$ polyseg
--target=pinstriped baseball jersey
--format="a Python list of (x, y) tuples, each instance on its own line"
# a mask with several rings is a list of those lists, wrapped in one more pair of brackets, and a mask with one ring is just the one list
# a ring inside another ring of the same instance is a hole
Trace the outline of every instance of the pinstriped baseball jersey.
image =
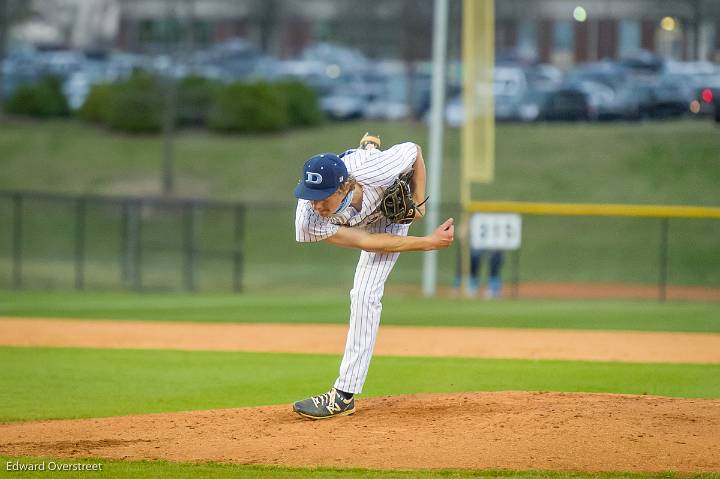
[(341, 214), (328, 218), (323, 218), (313, 209), (311, 201), (299, 199), (296, 211), (296, 242), (315, 242), (323, 240), (337, 232), (338, 226), (366, 226), (378, 220), (379, 214), (375, 213), (381, 201), (384, 191), (397, 179), (399, 175), (410, 170), (414, 163), (417, 153), (416, 144), (408, 142), (396, 145), (384, 152), (377, 149), (367, 150), (360, 149), (351, 151), (341, 157), (348, 171), (363, 188), (362, 210), (358, 211), (350, 205)]
[[(296, 241), (301, 242), (314, 242), (321, 241), (335, 234), (340, 226), (365, 228), (371, 234), (384, 233), (406, 236), (410, 225), (392, 224), (376, 212), (385, 191), (399, 176), (412, 168), (417, 155), (417, 146), (413, 143), (402, 143), (385, 150), (350, 150), (341, 157), (348, 171), (363, 188), (363, 197), (360, 211), (349, 205), (341, 214), (326, 218), (322, 217), (313, 209), (311, 201), (299, 199), (296, 212)], [(375, 253), (362, 251), (355, 272), (353, 287), (350, 293), (350, 322), (345, 351), (334, 387), (342, 391), (355, 394), (361, 392), (366, 378), (379, 327), (385, 283), (398, 258), (400, 253)]]

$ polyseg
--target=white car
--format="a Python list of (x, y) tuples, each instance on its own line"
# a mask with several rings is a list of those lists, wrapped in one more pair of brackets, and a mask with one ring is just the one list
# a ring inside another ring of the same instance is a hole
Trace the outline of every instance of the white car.
[[(495, 117), (499, 120), (512, 120), (518, 118), (518, 107), (527, 90), (527, 80), (524, 72), (521, 68), (512, 66), (496, 66), (494, 70), (494, 77), (493, 90), (495, 97)], [(460, 127), (464, 122), (464, 108), (462, 94), (452, 98), (446, 103), (445, 116), (448, 126), (453, 127)]]
[(407, 118), (410, 114), (410, 110), (406, 102), (395, 100), (388, 98), (377, 98), (366, 105), (364, 112), (365, 118), (371, 119), (394, 120), (401, 120)]

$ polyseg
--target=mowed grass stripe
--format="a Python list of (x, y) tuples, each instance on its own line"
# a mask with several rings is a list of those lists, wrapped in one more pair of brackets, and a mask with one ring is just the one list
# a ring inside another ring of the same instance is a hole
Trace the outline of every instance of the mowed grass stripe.
[[(661, 303), (642, 301), (550, 301), (530, 300), (489, 302), (477, 300), (445, 299), (430, 299), (387, 295), (384, 302), (382, 324), (429, 326), (446, 326), (657, 331), (720, 332), (720, 303), (686, 302)], [(310, 294), (294, 293), (228, 295), (212, 295), (48, 292), (32, 291), (0, 291), (0, 316), (154, 320), (163, 321), (292, 323), (348, 323), (349, 301), (346, 294), (331, 294), (316, 292)]]
[[(4, 365), (0, 379), (0, 421), (91, 417), (291, 403), (295, 400), (327, 389), (336, 377), (340, 357), (333, 355), (325, 355), (84, 349), (0, 347), (0, 364)], [(638, 364), (568, 361), (490, 360), (477, 359), (381, 357), (374, 358), (364, 393), (367, 397), (427, 392), (496, 391), (507, 390), (587, 392), (642, 394), (697, 398), (720, 398), (720, 365)]]
[(1, 461), (0, 476), (27, 479), (39, 479), (47, 477), (48, 472), (6, 472), (6, 463), (36, 464), (45, 463), (47, 468), (51, 461), (57, 464), (102, 464), (102, 472), (61, 472), (62, 477), (70, 479), (85, 479), (90, 473), (104, 478), (123, 479), (172, 477), (176, 479), (193, 479), (200, 477), (211, 479), (225, 479), (242, 477), (244, 479), (305, 479), (309, 477), (320, 479), (465, 479), (496, 478), (537, 479), (718, 479), (720, 474), (695, 474), (689, 475), (669, 473), (656, 474), (560, 472), (542, 471), (480, 470), (414, 470), (386, 471), (362, 469), (306, 468), (286, 468), (282, 467), (207, 463), (203, 464), (192, 464), (161, 461), (114, 461), (103, 459), (79, 459), (75, 460), (44, 458), (16, 458), (5, 456), (0, 456)]
[(172, 477), (176, 479), (193, 479), (200, 477), (211, 479), (225, 479), (241, 477), (245, 479), (305, 479), (309, 477), (320, 479), (465, 479), (496, 478), (537, 479), (718, 479), (720, 474), (695, 474), (689, 475), (669, 473), (655, 474), (562, 472), (540, 471), (482, 470), (410, 470), (388, 471), (362, 469), (304, 468), (206, 463), (202, 464), (177, 463), (164, 461), (112, 461), (104, 459), (81, 459), (75, 460), (44, 458), (16, 458), (5, 456), (0, 456), (3, 466), (0, 470), (0, 476), (27, 479), (39, 479), (47, 477), (48, 472), (6, 472), (5, 463), (37, 464), (45, 462), (47, 468), (51, 461), (57, 464), (102, 464), (102, 472), (62, 472), (62, 477), (70, 479), (83, 479), (92, 473), (104, 478), (123, 479)]

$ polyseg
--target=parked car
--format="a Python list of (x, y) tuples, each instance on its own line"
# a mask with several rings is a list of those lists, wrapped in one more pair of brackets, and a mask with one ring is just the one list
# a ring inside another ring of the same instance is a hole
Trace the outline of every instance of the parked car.
[(693, 98), (692, 87), (685, 82), (682, 78), (669, 77), (665, 77), (656, 84), (653, 89), (654, 101), (653, 114), (655, 118), (677, 118), (688, 114), (690, 110), (690, 104)]
[(495, 118), (499, 121), (508, 121), (517, 119), (518, 115), (518, 106), (527, 89), (527, 79), (525, 73), (522, 68), (515, 66), (497, 66), (494, 70), (494, 82), (493, 86), (495, 110)]
[(594, 116), (591, 105), (590, 95), (577, 86), (567, 85), (551, 92), (547, 97), (546, 102), (542, 111), (542, 116), (538, 119), (553, 121), (585, 121), (589, 120)]
[(322, 42), (310, 45), (304, 49), (301, 55), (302, 60), (322, 63), (326, 65), (335, 65), (345, 74), (370, 71), (372, 64), (360, 50)]
[(557, 87), (529, 88), (518, 104), (517, 113), (517, 119), (524, 122), (530, 122), (545, 119), (548, 106), (548, 101), (552, 94), (556, 91)]
[[(496, 120), (501, 121), (517, 120), (519, 115), (518, 110), (520, 103), (528, 88), (525, 73), (519, 66), (496, 66), (494, 73), (494, 79), (493, 86), (495, 110), (494, 112)], [(459, 127), (464, 123), (464, 109), (462, 96), (461, 92), (452, 97), (447, 101), (445, 116), (448, 126)]]
[(3, 91), (0, 93), (6, 98), (10, 97), (20, 85), (31, 83), (39, 78), (41, 74), (33, 52), (26, 50), (16, 50), (10, 52), (4, 61), (0, 61), (0, 68), (2, 68), (3, 80)]
[(407, 103), (404, 99), (400, 99), (388, 97), (379, 97), (371, 101), (365, 106), (363, 117), (370, 119), (393, 120), (400, 120), (408, 118), (410, 115), (410, 109)]
[(84, 56), (81, 52), (73, 50), (51, 50), (49, 51), (41, 52), (38, 57), (41, 73), (43, 75), (49, 75), (64, 79), (83, 68), (83, 64), (85, 60)]
[(395, 120), (400, 120), (410, 117), (412, 113), (408, 99), (409, 94), (406, 77), (401, 74), (388, 74), (383, 76), (380, 82), (379, 89), (375, 93), (366, 106), (364, 113), (365, 118), (372, 119)]
[(519, 97), (507, 95), (496, 95), (494, 99), (494, 112), (496, 121), (512, 121), (517, 119), (519, 115), (518, 110), (522, 96)]
[(273, 70), (264, 76), (269, 79), (276, 80), (292, 79), (301, 81), (314, 90), (318, 96), (329, 96), (331, 93), (336, 83), (336, 78), (328, 74), (327, 66), (323, 62), (304, 60), (281, 60), (269, 65)]
[(329, 118), (337, 120), (345, 120), (362, 118), (365, 112), (366, 106), (370, 102), (370, 98), (363, 92), (356, 89), (357, 85), (347, 84), (334, 89), (330, 95), (321, 98), (319, 102), (320, 109), (327, 114)]
[(93, 83), (89, 77), (83, 72), (76, 72), (67, 79), (63, 84), (63, 92), (68, 102), (68, 104), (72, 110), (77, 110), (81, 108), (92, 87)]
[(527, 79), (528, 88), (543, 89), (548, 89), (560, 85), (563, 80), (563, 72), (558, 68), (552, 65), (544, 64), (537, 64), (529, 66), (524, 69), (525, 75)]
[(654, 109), (655, 99), (652, 85), (640, 82), (629, 82), (617, 91), (609, 105), (607, 105), (601, 114), (601, 118), (607, 120), (640, 120), (650, 118), (654, 116)]
[(527, 88), (527, 79), (525, 73), (520, 67), (506, 66), (497, 66), (494, 70), (494, 80), (493, 91), (496, 96), (508, 96), (516, 98), (520, 98), (524, 93)]
[(697, 102), (697, 111), (692, 110), (695, 115), (712, 115), (715, 113), (717, 101), (720, 96), (720, 68), (711, 74), (704, 74), (696, 75), (693, 79), (693, 96), (692, 100)]
[(149, 69), (150, 60), (141, 55), (122, 52), (114, 52), (108, 57), (107, 61), (105, 74), (108, 81), (114, 81), (126, 79), (137, 69)]
[(632, 77), (650, 80), (654, 79), (664, 71), (667, 61), (661, 56), (646, 50), (639, 50), (639, 51), (623, 56), (618, 63), (621, 67), (625, 68)]
[(219, 76), (229, 80), (242, 79), (249, 76), (255, 72), (263, 58), (258, 49), (250, 42), (244, 39), (236, 38), (224, 42), (215, 44), (208, 48), (197, 52), (194, 56), (193, 63), (199, 67), (212, 67), (217, 69), (222, 72)]
[(577, 66), (567, 74), (564, 80), (566, 82), (592, 82), (601, 84), (613, 90), (618, 89), (628, 81), (629, 77), (628, 70), (619, 64), (609, 61), (601, 61), (603, 62), (586, 63)]
[(710, 87), (705, 87), (698, 90), (696, 98), (691, 102), (691, 113), (696, 116), (708, 116), (717, 115), (718, 103), (720, 100), (720, 86), (714, 86)]
[(612, 119), (615, 99), (615, 91), (606, 84), (592, 81), (585, 80), (578, 82), (574, 85), (568, 83), (568, 87), (575, 87), (587, 95), (589, 118), (591, 120), (599, 120)]

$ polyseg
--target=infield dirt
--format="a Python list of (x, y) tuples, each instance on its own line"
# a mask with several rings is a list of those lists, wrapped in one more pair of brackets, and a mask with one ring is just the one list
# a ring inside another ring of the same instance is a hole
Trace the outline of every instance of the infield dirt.
[[(491, 328), (381, 326), (375, 350), (376, 355), (578, 360), (668, 363), (720, 363), (720, 333), (641, 332), (635, 331), (598, 331)], [(343, 354), (347, 325), (273, 324), (239, 324), (135, 321), (0, 318), (0, 345), (19, 346), (167, 349), (190, 350)]]
[(362, 399), (356, 415), (313, 423), (292, 413), (289, 405), (89, 419), (0, 424), (0, 454), (14, 456), (91, 457), (115, 459), (158, 459), (195, 462), (207, 461), (292, 466), (360, 467), (377, 469), (420, 468), (492, 468), (588, 471), (685, 472), (720, 472), (720, 401), (601, 394), (502, 392), (446, 395), (432, 394)]

